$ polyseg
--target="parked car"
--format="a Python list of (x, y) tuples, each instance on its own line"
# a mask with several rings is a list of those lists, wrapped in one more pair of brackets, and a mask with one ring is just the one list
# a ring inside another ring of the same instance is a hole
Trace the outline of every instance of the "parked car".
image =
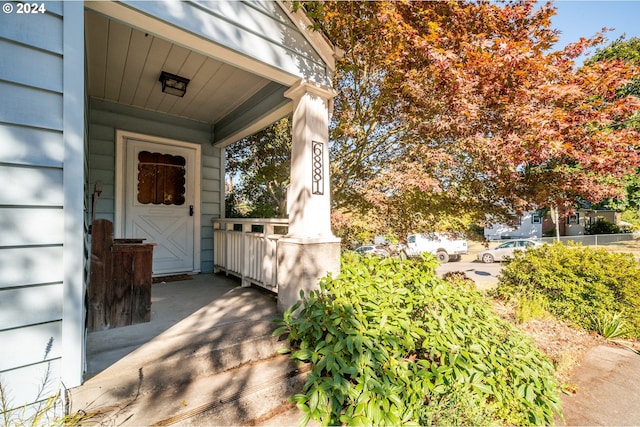
[(443, 233), (433, 233), (428, 233), (414, 234), (407, 236), (407, 245), (403, 248), (404, 256), (413, 257), (420, 256), (423, 252), (428, 252), (435, 256), (441, 263), (446, 263), (451, 260), (458, 261), (461, 256), (468, 253), (468, 247), (466, 239), (456, 238), (455, 236)]
[(389, 257), (390, 253), (381, 245), (364, 245), (355, 249), (356, 252), (362, 255), (374, 255), (382, 257)]
[(513, 256), (513, 253), (518, 250), (526, 250), (535, 247), (541, 246), (541, 243), (530, 239), (514, 239), (503, 243), (492, 249), (484, 250), (477, 254), (477, 259), (485, 263), (492, 263), (495, 261), (502, 261)]

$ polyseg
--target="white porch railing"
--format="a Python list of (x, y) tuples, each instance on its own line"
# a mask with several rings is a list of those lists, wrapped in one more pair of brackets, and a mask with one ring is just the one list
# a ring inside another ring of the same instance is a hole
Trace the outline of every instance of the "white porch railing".
[(228, 274), (232, 274), (240, 278), (243, 288), (255, 284), (277, 293), (277, 241), (288, 232), (288, 219), (244, 219), (233, 218), (229, 219), (212, 219), (213, 230), (214, 272), (223, 271)]

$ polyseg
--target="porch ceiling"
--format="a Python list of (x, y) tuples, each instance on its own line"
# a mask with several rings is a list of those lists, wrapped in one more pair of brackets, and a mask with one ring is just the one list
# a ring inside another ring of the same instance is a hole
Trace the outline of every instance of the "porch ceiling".
[[(282, 95), (286, 87), (265, 78), (173, 43), (165, 39), (131, 27), (91, 10), (85, 10), (85, 30), (88, 76), (88, 91), (90, 96), (140, 108), (213, 124), (215, 133), (218, 126), (223, 130), (222, 136), (216, 136), (216, 142), (229, 137), (230, 131), (224, 131), (225, 127), (237, 129), (237, 122), (249, 113), (254, 119), (261, 114), (255, 111), (258, 104), (266, 100), (266, 110), (280, 109), (287, 102)], [(190, 79), (185, 96), (179, 97), (163, 93), (159, 79), (162, 70)]]

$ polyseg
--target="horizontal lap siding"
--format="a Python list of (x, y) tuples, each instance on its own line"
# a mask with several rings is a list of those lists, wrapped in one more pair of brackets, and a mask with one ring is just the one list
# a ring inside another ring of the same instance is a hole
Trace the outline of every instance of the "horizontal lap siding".
[(221, 184), (220, 180), (221, 172), (221, 149), (213, 147), (209, 144), (203, 145), (202, 156), (201, 209), (201, 267), (203, 272), (212, 272), (214, 267), (213, 264), (213, 230), (211, 222), (211, 218), (220, 218), (222, 206), (221, 201)]
[(0, 126), (0, 163), (16, 165), (34, 165), (59, 168), (62, 166), (64, 153), (62, 133), (58, 130), (35, 128), (27, 126), (22, 126), (3, 122)]
[(59, 385), (62, 336), (64, 211), (63, 167), (64, 159), (63, 124), (63, 27), (61, 3), (45, 3), (47, 14), (19, 15), (15, 13), (0, 15), (0, 48), (6, 60), (0, 61), (0, 92), (2, 96), (0, 107), (0, 203), (0, 286), (0, 377), (16, 405), (22, 405), (36, 398), (48, 373), (49, 383), (41, 396), (47, 396), (57, 391)]
[(25, 246), (48, 245), (59, 245), (63, 238), (63, 229), (64, 223), (63, 210), (56, 207), (45, 207), (37, 209), (30, 207), (0, 207), (0, 240), (0, 247)]
[[(20, 414), (24, 409), (22, 406), (16, 407), (20, 402), (30, 402), (35, 396), (42, 396), (45, 398), (54, 395), (60, 391), (61, 361), (60, 357), (55, 359), (43, 361), (34, 365), (29, 365), (3, 372), (0, 374), (2, 379), (5, 384), (20, 384), (20, 390), (13, 388), (11, 396), (13, 406)], [(37, 349), (39, 355), (43, 350)]]
[(202, 148), (201, 207), (201, 272), (206, 273), (213, 271), (213, 254), (211, 242), (211, 218), (220, 217), (220, 156), (221, 150), (211, 145), (211, 132), (208, 124), (134, 108), (106, 101), (91, 99), (89, 131), (89, 170), (90, 180), (88, 188), (92, 192), (97, 180), (103, 180), (103, 191), (98, 200), (96, 210), (96, 218), (104, 218), (114, 222), (115, 212), (115, 130), (121, 130), (200, 144)]

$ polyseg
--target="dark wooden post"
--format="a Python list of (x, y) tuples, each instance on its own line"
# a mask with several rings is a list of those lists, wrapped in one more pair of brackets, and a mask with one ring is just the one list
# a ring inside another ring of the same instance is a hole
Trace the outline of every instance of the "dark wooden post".
[(90, 332), (150, 321), (151, 301), (153, 244), (144, 244), (142, 239), (113, 239), (113, 225), (110, 221), (102, 219), (96, 219), (92, 226), (92, 241), (90, 275), (90, 281), (88, 291), (88, 318), (87, 327)]
[(134, 252), (134, 262), (135, 268), (133, 276), (131, 295), (131, 324), (150, 322), (151, 306), (152, 266), (153, 245), (149, 244), (143, 244), (137, 246)]
[(113, 225), (110, 221), (103, 219), (98, 219), (93, 222), (92, 227), (90, 274), (90, 279), (88, 289), (88, 318), (87, 327), (89, 331), (100, 330), (105, 329), (109, 327), (106, 313), (105, 301), (112, 281), (112, 271), (113, 273), (111, 248), (113, 243)]
[(113, 246), (113, 263), (114, 267), (113, 290), (109, 304), (110, 308), (109, 312), (114, 323), (113, 327), (123, 326), (150, 321), (152, 272), (152, 255), (153, 245), (138, 243), (120, 243), (116, 242)]

